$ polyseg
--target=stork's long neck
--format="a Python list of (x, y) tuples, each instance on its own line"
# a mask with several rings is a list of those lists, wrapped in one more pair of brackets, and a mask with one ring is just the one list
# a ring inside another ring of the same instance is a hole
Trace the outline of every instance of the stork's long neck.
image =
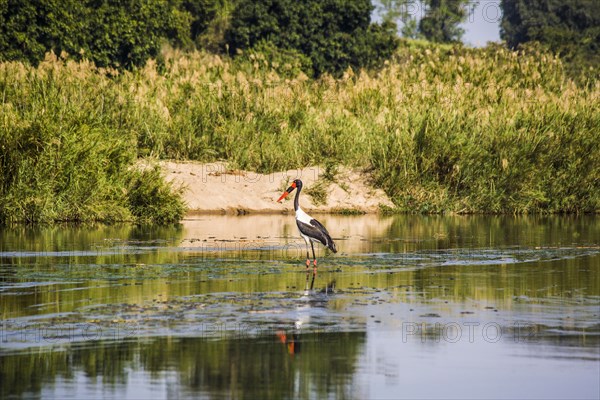
[(302, 189), (302, 186), (298, 186), (297, 189), (294, 201), (294, 208), (296, 212), (299, 208), (299, 199), (300, 193)]

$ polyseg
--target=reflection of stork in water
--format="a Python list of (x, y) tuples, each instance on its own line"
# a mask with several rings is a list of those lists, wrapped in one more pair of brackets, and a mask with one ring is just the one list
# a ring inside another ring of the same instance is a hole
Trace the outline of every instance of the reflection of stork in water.
[(293, 331), (289, 332), (282, 330), (277, 331), (277, 336), (282, 344), (286, 345), (288, 353), (292, 356), (296, 354), (300, 353), (301, 347), (300, 335), (302, 327), (308, 323), (310, 319), (310, 310), (315, 307), (325, 307), (330, 295), (334, 293), (336, 281), (334, 280), (328, 283), (325, 288), (317, 292), (313, 290), (315, 279), (315, 274), (313, 274), (309, 284), (309, 275), (307, 272), (305, 288), (302, 296), (300, 297), (298, 306), (296, 307), (297, 315)]
[(294, 201), (294, 207), (296, 214), (296, 223), (302, 237), (305, 241), (307, 248), (307, 258), (306, 263), (307, 271), (310, 266), (309, 243), (312, 250), (314, 268), (312, 273), (316, 275), (317, 269), (317, 262), (314, 249), (314, 242), (317, 242), (330, 249), (334, 253), (338, 252), (336, 246), (325, 227), (321, 223), (304, 212), (299, 205), (299, 196), (302, 189), (302, 181), (299, 179), (295, 179), (292, 183), (290, 187), (283, 193), (277, 201), (280, 202), (295, 189), (297, 189)]

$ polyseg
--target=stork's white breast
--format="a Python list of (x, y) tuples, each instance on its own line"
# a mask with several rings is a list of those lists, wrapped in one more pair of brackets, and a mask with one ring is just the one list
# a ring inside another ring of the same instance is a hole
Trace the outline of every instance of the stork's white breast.
[(313, 218), (307, 214), (299, 207), (298, 208), (296, 212), (296, 219), (306, 224), (310, 225), (310, 222)]

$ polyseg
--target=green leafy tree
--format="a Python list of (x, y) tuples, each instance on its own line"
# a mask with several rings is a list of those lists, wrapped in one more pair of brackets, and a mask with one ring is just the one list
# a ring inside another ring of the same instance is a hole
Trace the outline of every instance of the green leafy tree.
[(89, 56), (99, 65), (105, 65), (117, 67), (122, 66), (128, 67), (132, 66), (143, 65), (148, 58), (157, 56), (163, 41), (170, 39), (171, 43), (180, 47), (189, 47), (191, 43), (189, 33), (190, 18), (188, 14), (181, 11), (170, 3), (162, 1), (132, 0), (123, 1), (119, 0), (98, 0), (89, 2), (86, 10), (89, 14), (87, 19), (88, 31), (83, 45), (89, 48)]
[(418, 28), (418, 19), (422, 5), (420, 1), (414, 0), (379, 0), (378, 3), (379, 12), (382, 17), (383, 22), (386, 23), (401, 21), (402, 24), (401, 31), (403, 37), (411, 38), (415, 39), (421, 37)]
[(287, 0), (240, 0), (233, 12), (230, 26), (226, 34), (226, 42), (234, 54), (239, 50), (251, 48), (264, 41), (272, 42), (276, 47), (286, 50), (296, 50), (308, 57), (311, 61), (314, 76), (326, 72), (339, 75), (349, 67), (357, 68), (377, 66), (390, 56), (397, 46), (394, 24), (389, 22), (381, 25), (371, 24), (370, 18), (373, 7), (369, 0), (309, 0), (305, 1)]
[(477, 5), (478, 1), (466, 0), (377, 0), (379, 11), (383, 21), (401, 21), (402, 25), (401, 32), (403, 37), (416, 39), (421, 38), (437, 42), (456, 42), (460, 40), (465, 31), (459, 26), (466, 18), (471, 10)]
[(34, 64), (42, 60), (46, 52), (52, 50), (58, 53), (64, 51), (76, 58), (89, 58), (99, 66), (122, 67), (129, 67), (143, 64), (149, 58), (157, 55), (163, 41), (168, 40), (173, 44), (180, 47), (189, 47), (191, 43), (190, 36), (191, 15), (182, 8), (179, 1), (143, 0), (88, 0), (84, 1), (70, 0), (5, 0), (0, 2), (0, 60), (27, 60)]
[(189, 13), (191, 17), (190, 30), (191, 39), (194, 40), (206, 31), (210, 23), (215, 17), (221, 5), (218, 0), (183, 0), (181, 4), (181, 8)]
[(229, 26), (232, 12), (238, 0), (185, 0), (183, 4), (185, 9), (192, 15), (191, 36), (197, 47), (213, 52), (219, 52), (225, 45), (225, 33)]
[(80, 3), (74, 0), (56, 1), (47, 1), (43, 2), (30, 0), (5, 0), (0, 2), (0, 60), (26, 60), (36, 63), (43, 59), (46, 52), (54, 48), (61, 47), (76, 48), (80, 41), (81, 29), (77, 29), (76, 21), (82, 21), (85, 13)]
[(596, 0), (503, 0), (501, 4), (503, 11), (503, 18), (501, 24), (501, 36), (511, 48), (515, 48), (524, 43), (536, 41), (541, 43), (561, 55), (564, 60), (568, 62), (568, 70), (574, 75), (580, 75), (597, 76), (600, 63), (600, 1)]
[(420, 33), (428, 40), (436, 42), (456, 42), (461, 40), (464, 30), (458, 25), (465, 20), (468, 15), (470, 8), (474, 7), (477, 3), (470, 0), (422, 0), (426, 10), (425, 14), (418, 23)]

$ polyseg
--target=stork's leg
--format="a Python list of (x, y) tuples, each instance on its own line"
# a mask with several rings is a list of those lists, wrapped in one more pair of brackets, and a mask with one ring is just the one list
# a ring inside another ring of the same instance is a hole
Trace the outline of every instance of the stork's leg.
[[(305, 292), (307, 292), (309, 289), (309, 273), (307, 268), (306, 278), (305, 287)], [(304, 293), (306, 294), (308, 293)]]
[(309, 245), (309, 242), (311, 242), (306, 236), (302, 235), (302, 239), (303, 238), (305, 242), (307, 255), (306, 266), (306, 271), (308, 274), (309, 270), (310, 264)]
[(307, 253), (306, 268), (308, 274), (308, 270), (310, 266), (310, 258), (308, 248), (308, 243), (306, 243), (307, 247)]
[(314, 246), (313, 242), (311, 240), (311, 245), (313, 257), (313, 266), (314, 264), (313, 274), (316, 274), (317, 270), (317, 260), (315, 255)]

